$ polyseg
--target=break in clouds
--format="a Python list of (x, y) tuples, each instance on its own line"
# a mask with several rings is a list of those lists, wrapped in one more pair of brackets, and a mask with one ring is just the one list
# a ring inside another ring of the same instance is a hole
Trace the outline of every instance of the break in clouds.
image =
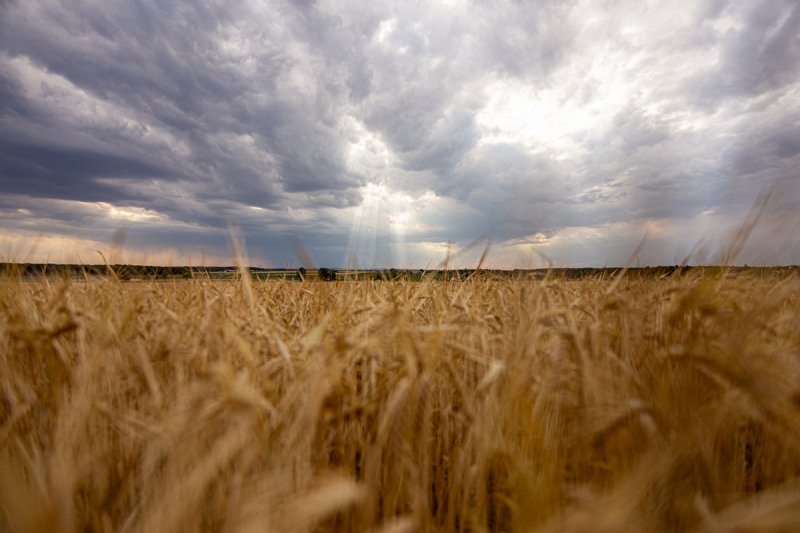
[(229, 264), (229, 227), (238, 228), (254, 265), (297, 266), (292, 241), (300, 241), (319, 266), (437, 266), (451, 244), (455, 249), (483, 235), (492, 238), (490, 265), (503, 267), (609, 265), (622, 264), (647, 230), (648, 240), (638, 260), (643, 264), (675, 264), (694, 249), (695, 262), (716, 260), (735, 225), (743, 221), (762, 191), (772, 190), (766, 210), (739, 263), (800, 263), (796, 208), (800, 199), (800, 4), (792, 0), (673, 2), (366, 2), (82, 1), (0, 2), (0, 248), (5, 260), (100, 261), (95, 250), (107, 251), (125, 228), (124, 262)]

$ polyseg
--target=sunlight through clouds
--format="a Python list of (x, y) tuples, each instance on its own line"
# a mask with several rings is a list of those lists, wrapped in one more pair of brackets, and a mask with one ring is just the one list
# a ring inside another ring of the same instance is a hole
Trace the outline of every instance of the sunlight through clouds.
[(421, 229), (415, 218), (415, 200), (410, 195), (390, 191), (385, 185), (370, 183), (363, 188), (363, 201), (357, 208), (354, 216), (347, 248), (346, 264), (351, 267), (372, 268), (390, 265), (407, 266), (407, 246), (406, 237), (410, 232)]

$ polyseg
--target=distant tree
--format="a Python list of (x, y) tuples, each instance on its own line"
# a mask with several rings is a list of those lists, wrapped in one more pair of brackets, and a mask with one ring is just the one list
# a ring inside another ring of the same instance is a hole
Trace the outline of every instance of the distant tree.
[(301, 280), (305, 280), (306, 278), (306, 271), (305, 267), (300, 267), (297, 269), (297, 273), (299, 277)]
[(120, 281), (125, 281), (129, 280), (132, 276), (131, 269), (123, 265), (116, 265), (113, 269), (116, 276)]
[(324, 281), (332, 281), (336, 279), (336, 273), (334, 269), (324, 268), (324, 267), (319, 269), (318, 274), (320, 279)]

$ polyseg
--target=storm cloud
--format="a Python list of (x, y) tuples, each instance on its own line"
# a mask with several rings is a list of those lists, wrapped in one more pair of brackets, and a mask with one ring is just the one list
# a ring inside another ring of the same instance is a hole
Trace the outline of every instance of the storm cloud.
[(635, 1), (403, 2), (48, 1), (0, 3), (0, 240), (6, 260), (30, 254), (53, 260), (93, 261), (92, 250), (110, 245), (118, 228), (127, 228), (128, 261), (228, 262), (228, 233), (231, 226), (242, 234), (254, 265), (297, 266), (291, 242), (301, 242), (320, 266), (346, 265), (420, 267), (441, 262), (448, 250), (488, 234), (494, 243), (490, 264), (511, 268), (550, 261), (563, 265), (621, 264), (647, 229), (651, 239), (640, 260), (659, 264), (677, 262), (701, 240), (719, 250), (765, 189), (773, 191), (756, 245), (740, 261), (793, 264), (800, 261), (795, 212), (800, 199), (800, 5), (790, 0), (663, 2), (650, 6)]

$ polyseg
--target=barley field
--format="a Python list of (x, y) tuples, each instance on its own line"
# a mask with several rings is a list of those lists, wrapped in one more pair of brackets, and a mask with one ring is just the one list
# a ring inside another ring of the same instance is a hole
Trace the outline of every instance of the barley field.
[(475, 279), (459, 282), (354, 282), (224, 281), (122, 282), (112, 279), (26, 281), (9, 275), (0, 281), (0, 528), (4, 531), (248, 532), (575, 531), (800, 531), (800, 279), (796, 273), (721, 272), (653, 278), (509, 280)]

